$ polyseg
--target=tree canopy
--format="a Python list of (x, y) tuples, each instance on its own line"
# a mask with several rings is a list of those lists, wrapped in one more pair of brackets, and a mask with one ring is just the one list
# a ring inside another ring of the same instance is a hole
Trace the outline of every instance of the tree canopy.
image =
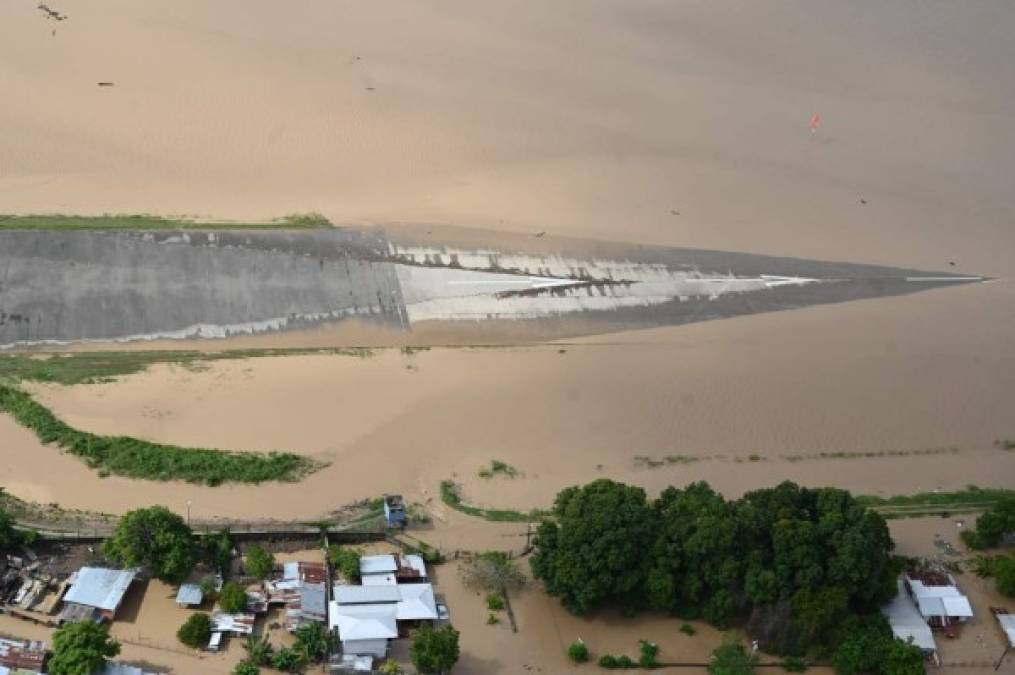
[(327, 657), (331, 643), (330, 635), (324, 625), (316, 622), (312, 622), (299, 627), (294, 633), (295, 641), (293, 647), (307, 662), (321, 662)]
[(107, 626), (90, 621), (70, 623), (58, 629), (53, 636), (53, 654), (48, 663), (48, 672), (52, 675), (91, 675), (103, 669), (107, 660), (119, 654), (120, 644), (109, 637)]
[(586, 613), (608, 601), (634, 604), (644, 588), (646, 553), (653, 538), (651, 515), (644, 490), (602, 478), (585, 486), (565, 489), (556, 498), (553, 513), (554, 519), (543, 522), (538, 529), (531, 564), (534, 575), (544, 581), (547, 592), (560, 598), (565, 607), (577, 614)]
[(521, 589), (525, 583), (525, 578), (514, 559), (509, 558), (506, 553), (499, 551), (489, 551), (480, 554), (459, 566), (460, 575), (465, 586), (473, 590), (503, 594), (509, 591)]
[(209, 615), (205, 613), (196, 613), (191, 615), (177, 631), (177, 638), (183, 644), (193, 648), (201, 648), (207, 645), (209, 641), (211, 633), (211, 623)]
[(974, 529), (962, 532), (962, 539), (970, 546), (979, 549), (997, 547), (1006, 535), (1015, 533), (1015, 496), (1001, 500), (977, 518)]
[(425, 625), (415, 633), (410, 649), (410, 654), (413, 664), (420, 673), (429, 675), (449, 672), (459, 658), (459, 632), (450, 625), (435, 629)]
[(247, 594), (244, 588), (235, 582), (227, 582), (223, 587), (219, 595), (218, 602), (222, 610), (227, 613), (241, 613), (246, 611), (247, 603)]
[(844, 636), (832, 656), (832, 663), (837, 675), (923, 675), (926, 671), (924, 656), (918, 647), (897, 639), (893, 636), (886, 620), (880, 614), (868, 618), (863, 621), (851, 620), (844, 630)]
[(796, 655), (815, 645), (829, 645), (835, 642), (837, 626), (850, 614), (874, 612), (895, 594), (893, 544), (883, 517), (862, 507), (848, 492), (832, 488), (810, 489), (788, 482), (728, 502), (705, 483), (694, 483), (683, 489), (669, 488), (650, 504), (641, 489), (601, 479), (582, 487), (567, 488), (558, 495), (552, 519), (539, 526), (531, 563), (534, 576), (571, 611), (581, 614), (607, 603), (618, 603), (630, 609), (645, 607), (668, 611), (687, 618), (700, 617), (723, 628), (736, 619), (748, 618), (748, 628), (767, 651)]
[(757, 656), (749, 652), (742, 643), (735, 635), (727, 634), (720, 645), (713, 650), (707, 669), (710, 675), (751, 675), (758, 662)]
[(244, 566), (248, 574), (260, 580), (266, 579), (270, 577), (275, 567), (276, 562), (273, 554), (260, 547), (255, 545), (248, 548), (245, 555)]
[(186, 578), (193, 568), (195, 559), (193, 534), (181, 517), (161, 506), (132, 510), (122, 517), (112, 537), (106, 540), (104, 547), (106, 555), (127, 566), (144, 566), (151, 570), (153, 576), (169, 583), (177, 583)]

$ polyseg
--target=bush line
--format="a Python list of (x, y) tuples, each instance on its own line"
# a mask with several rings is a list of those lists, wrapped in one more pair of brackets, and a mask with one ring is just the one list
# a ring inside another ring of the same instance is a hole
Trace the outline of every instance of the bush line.
[(532, 522), (540, 520), (548, 514), (545, 510), (535, 509), (526, 513), (514, 510), (494, 509), (485, 509), (467, 504), (461, 500), (455, 483), (451, 480), (443, 480), (440, 485), (441, 500), (448, 506), (465, 514), (491, 521), (506, 522)]
[(225, 482), (256, 483), (267, 481), (295, 481), (323, 466), (305, 457), (289, 453), (272, 452), (267, 454), (232, 452), (211, 449), (189, 448), (160, 444), (129, 437), (108, 437), (77, 430), (62, 422), (48, 409), (34, 400), (30, 395), (16, 388), (0, 384), (0, 412), (10, 413), (18, 423), (34, 432), (42, 443), (52, 443), (81, 458), (102, 476), (113, 474), (133, 478), (165, 481), (178, 480), (215, 486)]

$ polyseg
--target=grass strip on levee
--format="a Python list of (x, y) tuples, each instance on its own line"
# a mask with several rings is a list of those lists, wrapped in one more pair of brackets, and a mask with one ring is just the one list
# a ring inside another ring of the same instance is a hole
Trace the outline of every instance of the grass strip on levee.
[(27, 215), (0, 215), (0, 229), (65, 230), (105, 230), (118, 229), (131, 230), (218, 229), (320, 229), (332, 227), (332, 223), (322, 215), (315, 213), (290, 215), (269, 221), (256, 222), (200, 221), (183, 218), (173, 218), (143, 214), (108, 214), (96, 216), (49, 214)]
[(881, 514), (886, 518), (898, 518), (980, 512), (987, 510), (1000, 501), (1015, 497), (1015, 490), (1002, 488), (983, 488), (970, 484), (964, 490), (916, 493), (912, 495), (899, 495), (888, 497), (861, 495), (856, 497), (857, 502)]
[(491, 521), (506, 522), (535, 522), (543, 519), (548, 515), (546, 511), (539, 509), (534, 509), (528, 512), (502, 509), (488, 509), (470, 505), (462, 501), (458, 493), (458, 486), (452, 480), (443, 480), (440, 485), (441, 500), (448, 506), (465, 514)]
[(21, 425), (32, 430), (43, 443), (53, 443), (84, 460), (103, 476), (113, 474), (127, 477), (154, 480), (178, 480), (215, 486), (225, 482), (256, 483), (267, 481), (296, 481), (324, 465), (308, 458), (289, 453), (248, 453), (199, 448), (187, 448), (150, 442), (132, 437), (103, 436), (74, 429), (60, 420), (48, 409), (34, 400), (28, 393), (14, 387), (0, 384), (0, 411), (10, 414)]

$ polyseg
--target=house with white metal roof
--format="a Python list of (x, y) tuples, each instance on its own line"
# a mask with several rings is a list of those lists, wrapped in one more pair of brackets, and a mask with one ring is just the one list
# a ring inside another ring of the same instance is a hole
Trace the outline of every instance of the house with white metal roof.
[(943, 628), (968, 621), (974, 614), (968, 599), (956, 586), (954, 578), (949, 573), (921, 571), (912, 571), (904, 575), (905, 588), (916, 604), (920, 614), (931, 627)]
[(333, 631), (337, 630), (344, 654), (364, 655), (382, 658), (386, 657), (389, 640), (398, 637), (395, 605), (390, 603), (381, 605), (341, 605), (332, 600), (329, 613), (329, 628)]
[(930, 628), (914, 601), (906, 592), (901, 579), (897, 581), (898, 587), (898, 594), (890, 603), (882, 607), (881, 611), (888, 621), (894, 636), (903, 641), (910, 642), (918, 647), (927, 655), (932, 655), (936, 657), (937, 646)]
[(70, 588), (64, 596), (64, 609), (61, 615), (61, 620), (68, 621), (97, 618), (112, 621), (120, 605), (126, 592), (136, 577), (137, 570), (118, 570), (102, 568), (82, 567), (73, 575)]
[(203, 600), (203, 592), (199, 584), (188, 583), (180, 585), (176, 598), (176, 603), (184, 607), (197, 606), (201, 604)]
[(333, 587), (334, 601), (341, 605), (373, 604), (382, 603), (398, 603), (402, 598), (400, 590), (397, 586), (382, 585), (378, 586), (363, 586), (338, 584)]

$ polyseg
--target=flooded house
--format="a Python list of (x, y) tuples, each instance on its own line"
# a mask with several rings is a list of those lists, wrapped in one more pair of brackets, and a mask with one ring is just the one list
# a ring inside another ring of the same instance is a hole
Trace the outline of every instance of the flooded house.
[(84, 620), (113, 621), (127, 591), (137, 576), (137, 569), (122, 570), (88, 567), (81, 567), (69, 580), (70, 587), (63, 598), (64, 604), (60, 617), (61, 622), (71, 622)]

